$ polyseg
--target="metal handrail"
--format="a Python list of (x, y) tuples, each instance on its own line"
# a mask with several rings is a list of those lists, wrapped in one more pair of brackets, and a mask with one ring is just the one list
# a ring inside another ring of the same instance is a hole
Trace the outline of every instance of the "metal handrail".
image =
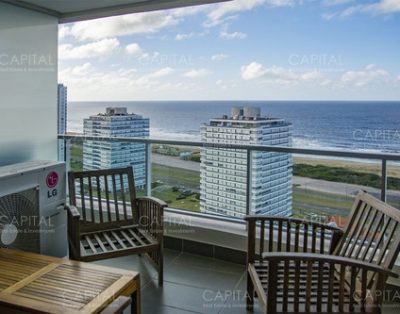
[(197, 141), (187, 141), (169, 140), (145, 138), (121, 137), (103, 137), (80, 135), (74, 135), (67, 134), (63, 135), (58, 135), (58, 139), (76, 139), (100, 141), (130, 142), (149, 144), (160, 144), (186, 146), (212, 148), (237, 149), (243, 150), (260, 151), (282, 153), (286, 153), (308, 155), (312, 155), (332, 157), (337, 157), (361, 159), (369, 159), (393, 161), (400, 161), (400, 154), (378, 153), (374, 153), (350, 151), (327, 150), (319, 149), (305, 149), (301, 148), (277, 146), (263, 145), (253, 145), (214, 143), (208, 143)]

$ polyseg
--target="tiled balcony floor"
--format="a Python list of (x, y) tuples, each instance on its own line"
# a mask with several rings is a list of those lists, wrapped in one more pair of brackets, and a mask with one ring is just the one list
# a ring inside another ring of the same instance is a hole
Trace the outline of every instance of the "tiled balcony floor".
[[(115, 267), (119, 267), (141, 272), (142, 314), (157, 314), (212, 313), (221, 313), (226, 314), (247, 313), (245, 306), (246, 276), (245, 266), (214, 259), (171, 250), (165, 250), (164, 286), (160, 288), (157, 282), (157, 273), (148, 262), (145, 257), (139, 257), (135, 255), (96, 262), (98, 264)], [(387, 304), (383, 313), (400, 313), (400, 305)], [(256, 301), (254, 313), (261, 313)]]

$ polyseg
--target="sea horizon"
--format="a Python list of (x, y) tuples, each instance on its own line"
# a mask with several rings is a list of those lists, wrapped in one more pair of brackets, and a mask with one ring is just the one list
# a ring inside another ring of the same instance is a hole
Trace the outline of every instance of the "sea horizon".
[(347, 101), (328, 100), (318, 101), (314, 100), (310, 101), (256, 100), (208, 101), (196, 100), (192, 101), (172, 100), (152, 101), (148, 100), (140, 101), (69, 101), (68, 106), (68, 131), (81, 133), (83, 129), (83, 119), (105, 111), (105, 107), (116, 106), (122, 106), (127, 107), (129, 112), (138, 114), (150, 119), (150, 137), (158, 139), (200, 141), (200, 126), (212, 118), (220, 117), (225, 114), (230, 115), (230, 107), (241, 106), (256, 106), (261, 108), (261, 115), (284, 119), (293, 124), (293, 147), (298, 147), (316, 149), (334, 149), (371, 152), (400, 153), (400, 112), (398, 108), (400, 101), (393, 101), (389, 100), (379, 101), (370, 100), (364, 101), (351, 100)]

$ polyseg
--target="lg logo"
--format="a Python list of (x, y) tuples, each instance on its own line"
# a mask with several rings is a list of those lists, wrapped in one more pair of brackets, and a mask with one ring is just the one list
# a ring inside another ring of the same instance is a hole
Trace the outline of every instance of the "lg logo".
[(59, 178), (58, 174), (54, 171), (53, 171), (49, 173), (46, 178), (46, 183), (49, 188), (53, 190), (48, 190), (47, 194), (48, 198), (51, 198), (57, 196), (57, 189), (53, 189), (57, 186), (59, 179)]
[(53, 171), (48, 174), (46, 179), (46, 183), (49, 188), (53, 188), (57, 185), (59, 178), (58, 174), (54, 171)]

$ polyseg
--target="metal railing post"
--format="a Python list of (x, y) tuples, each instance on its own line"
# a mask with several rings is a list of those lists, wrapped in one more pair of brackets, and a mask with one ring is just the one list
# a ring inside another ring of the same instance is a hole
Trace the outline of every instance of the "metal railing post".
[(151, 164), (151, 145), (150, 143), (146, 143), (145, 146), (145, 172), (146, 184), (146, 188), (145, 192), (146, 196), (151, 196), (151, 192), (152, 188), (151, 184), (152, 179)]
[(252, 161), (251, 159), (252, 155), (252, 151), (251, 149), (247, 149), (247, 170), (246, 177), (247, 175), (246, 194), (246, 215), (248, 215), (250, 214), (251, 206), (251, 173)]
[(69, 139), (63, 139), (64, 147), (64, 159), (66, 167), (66, 170), (67, 172), (72, 170), (71, 167), (71, 151), (72, 147), (71, 140)]
[(382, 163), (381, 186), (381, 200), (384, 202), (386, 202), (387, 198), (387, 161), (386, 159), (382, 159)]

